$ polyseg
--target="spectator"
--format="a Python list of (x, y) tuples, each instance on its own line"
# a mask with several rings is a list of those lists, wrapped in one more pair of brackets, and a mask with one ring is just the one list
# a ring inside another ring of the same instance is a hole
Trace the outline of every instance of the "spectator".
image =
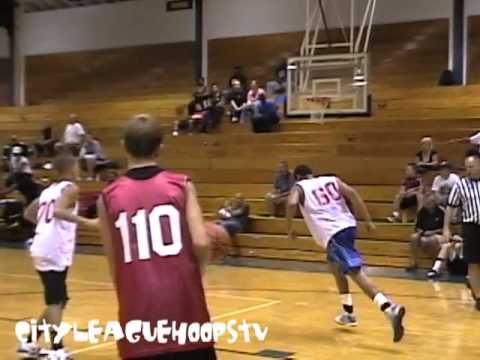
[(240, 86), (245, 90), (247, 87), (247, 77), (245, 74), (243, 67), (239, 65), (238, 65), (234, 67), (233, 72), (231, 76), (228, 85), (229, 88), (235, 87), (233, 83), (235, 79), (236, 80), (240, 82)]
[(225, 113), (224, 102), (224, 98), (223, 94), (219, 88), (218, 84), (214, 83), (210, 87), (209, 100), (208, 113), (207, 115), (205, 132), (209, 132), (217, 128), (221, 121)]
[(241, 86), (241, 84), (239, 80), (234, 79), (232, 82), (232, 86), (229, 99), (232, 110), (231, 113), (231, 122), (236, 123), (241, 119), (243, 115), (243, 109), (245, 108), (247, 100), (245, 90)]
[(256, 80), (252, 80), (250, 89), (247, 94), (247, 102), (243, 109), (243, 121), (246, 119), (251, 119), (257, 113), (257, 109), (260, 104), (260, 98), (266, 96), (265, 91), (259, 87)]
[(85, 131), (76, 114), (69, 114), (69, 124), (66, 126), (64, 134), (64, 143), (67, 151), (69, 151), (73, 156), (78, 157), (81, 148), (85, 138)]
[(273, 192), (266, 194), (265, 201), (268, 213), (272, 216), (284, 216), (285, 212), (285, 206), (291, 189), (295, 183), (295, 180), (293, 174), (289, 169), (287, 161), (281, 161), (278, 165), (276, 175), (274, 182), (274, 188)]
[(24, 155), (25, 151), (19, 146), (14, 146), (10, 157), (9, 164), (9, 169), (11, 175), (22, 173), (32, 174), (32, 170), (29, 159)]
[(439, 161), (437, 152), (434, 148), (433, 139), (429, 136), (425, 136), (421, 138), (420, 144), (421, 148), (419, 152), (417, 152), (416, 157), (416, 164), (421, 172), (426, 172), (437, 169)]
[(15, 148), (19, 148), (21, 149), (21, 153), (20, 155), (24, 157), (28, 157), (32, 154), (31, 150), (28, 145), (19, 140), (16, 135), (12, 135), (10, 139), (10, 143), (4, 146), (3, 149), (3, 167), (4, 171), (9, 171), (9, 164), (11, 159), (12, 151)]
[(219, 219), (216, 223), (224, 227), (231, 237), (240, 232), (246, 231), (248, 225), (249, 219), (249, 215), (250, 209), (248, 204), (246, 203), (242, 194), (238, 193), (235, 197), (225, 203), (224, 207), (218, 211)]
[(388, 222), (407, 222), (407, 210), (416, 207), (417, 211), (422, 207), (423, 193), (423, 187), (421, 179), (417, 174), (416, 165), (417, 164), (411, 163), (406, 166), (406, 176), (402, 183), (399, 193), (396, 195), (393, 206), (393, 215), (387, 218)]
[(415, 233), (412, 235), (410, 244), (411, 250), (411, 263), (407, 270), (408, 272), (418, 268), (418, 259), (420, 250), (435, 254), (436, 255), (441, 248), (442, 245), (448, 243), (449, 239), (445, 239), (443, 236), (444, 212), (439, 206), (433, 193), (430, 193), (425, 196), (425, 202), (418, 214), (415, 227)]
[(45, 124), (41, 132), (41, 140), (34, 144), (35, 149), (38, 156), (53, 157), (55, 156), (55, 143), (58, 141), (54, 137), (52, 123), (51, 119), (47, 119)]
[(432, 191), (437, 195), (438, 201), (440, 206), (445, 207), (447, 206), (448, 198), (451, 190), (455, 184), (460, 181), (460, 177), (456, 174), (452, 172), (452, 167), (448, 162), (444, 161), (439, 164), (440, 174), (435, 177), (433, 183), (432, 187)]
[(253, 132), (258, 133), (263, 133), (272, 131), (275, 125), (279, 125), (280, 117), (277, 110), (277, 106), (273, 103), (266, 100), (266, 96), (263, 94), (261, 94), (258, 99), (259, 99), (259, 104), (257, 105), (255, 113), (252, 119), (252, 126)]
[(92, 137), (90, 134), (87, 134), (84, 142), (82, 147), (80, 151), (80, 159), (82, 166), (87, 172), (87, 180), (92, 181), (95, 177), (95, 170), (98, 165), (103, 163), (106, 161), (106, 157), (100, 142)]

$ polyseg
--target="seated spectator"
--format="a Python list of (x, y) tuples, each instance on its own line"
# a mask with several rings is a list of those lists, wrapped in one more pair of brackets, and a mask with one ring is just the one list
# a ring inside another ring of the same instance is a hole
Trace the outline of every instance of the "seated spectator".
[(433, 170), (437, 170), (439, 161), (438, 154), (434, 148), (433, 139), (429, 136), (423, 136), (420, 142), (421, 147), (420, 151), (416, 155), (416, 164), (418, 168), (421, 173), (427, 172)]
[(24, 155), (26, 151), (19, 146), (14, 146), (11, 153), (8, 164), (10, 173), (12, 175), (19, 173), (25, 173), (32, 174), (32, 170), (29, 159)]
[(54, 136), (53, 131), (52, 123), (50, 119), (47, 119), (46, 123), (41, 131), (41, 140), (34, 144), (35, 149), (37, 156), (46, 157), (55, 157), (55, 144), (57, 141)]
[(407, 210), (414, 208), (418, 210), (422, 207), (423, 193), (423, 187), (421, 179), (417, 174), (416, 165), (417, 164), (411, 163), (406, 166), (406, 176), (402, 183), (399, 193), (396, 195), (393, 206), (393, 211), (392, 215), (386, 219), (390, 222), (407, 222), (408, 218)]
[(69, 122), (66, 127), (64, 133), (64, 139), (63, 143), (66, 151), (68, 151), (72, 156), (78, 157), (83, 143), (85, 138), (86, 133), (83, 126), (79, 120), (78, 116), (75, 114), (69, 114)]
[(17, 172), (9, 176), (5, 184), (7, 188), (0, 191), (0, 197), (4, 197), (16, 190), (24, 197), (25, 203), (27, 206), (40, 196), (42, 188), (41, 184), (37, 183), (33, 177), (31, 171), (29, 172)]
[(235, 87), (234, 86), (233, 82), (236, 80), (240, 82), (240, 84), (241, 88), (245, 91), (247, 87), (247, 77), (245, 74), (243, 67), (239, 65), (238, 65), (234, 67), (233, 72), (231, 76), (228, 85), (229, 88)]
[(210, 132), (218, 127), (221, 122), (225, 113), (225, 108), (224, 97), (217, 83), (213, 83), (210, 88), (209, 97), (208, 111), (206, 123), (206, 127), (205, 132)]
[(252, 126), (253, 132), (257, 133), (261, 133), (272, 132), (274, 127), (279, 124), (280, 118), (278, 113), (277, 106), (272, 102), (266, 100), (266, 96), (262, 93), (259, 97), (259, 103), (256, 108), (254, 115), (252, 119)]
[(235, 123), (239, 122), (242, 117), (243, 111), (246, 105), (247, 100), (245, 90), (243, 89), (239, 80), (234, 79), (232, 82), (232, 86), (229, 98), (231, 109), (231, 123)]
[(410, 266), (406, 270), (411, 271), (418, 268), (418, 258), (420, 254), (420, 250), (428, 252), (436, 255), (443, 244), (448, 243), (449, 239), (445, 239), (443, 235), (444, 211), (439, 206), (433, 193), (429, 193), (425, 197), (424, 205), (418, 213), (415, 228), (415, 233), (412, 235), (410, 244), (411, 250)]
[(80, 161), (82, 168), (86, 170), (87, 174), (87, 180), (92, 181), (95, 177), (96, 173), (95, 171), (97, 166), (106, 162), (106, 157), (100, 142), (89, 134), (87, 134), (79, 155), (80, 155)]
[(278, 166), (276, 175), (274, 183), (274, 188), (273, 192), (267, 194), (265, 198), (266, 206), (268, 211), (271, 216), (284, 216), (285, 212), (285, 206), (289, 196), (290, 190), (295, 183), (295, 180), (293, 174), (289, 169), (287, 161), (281, 161)]
[(282, 114), (284, 111), (284, 106), (286, 99), (287, 77), (287, 58), (282, 58), (280, 62), (275, 66), (274, 73), (274, 78), (266, 83), (266, 88), (267, 98), (271, 100), (276, 104), (278, 109), (280, 109)]
[(438, 201), (440, 206), (446, 207), (448, 199), (450, 192), (454, 185), (456, 183), (460, 181), (460, 177), (456, 174), (452, 172), (452, 167), (448, 162), (444, 161), (439, 164), (439, 169), (440, 173), (434, 179), (432, 186), (432, 190), (437, 196)]
[(249, 215), (250, 209), (248, 204), (246, 203), (242, 194), (237, 194), (230, 200), (226, 201), (224, 207), (218, 211), (219, 220), (216, 221), (216, 223), (224, 227), (231, 237), (238, 233), (246, 231), (248, 225), (249, 219)]
[(20, 155), (28, 158), (32, 153), (32, 152), (29, 146), (23, 142), (18, 139), (16, 135), (12, 135), (10, 139), (10, 143), (4, 146), (3, 149), (3, 167), (4, 171), (9, 171), (9, 165), (11, 158), (12, 152), (14, 148), (18, 148), (22, 149)]

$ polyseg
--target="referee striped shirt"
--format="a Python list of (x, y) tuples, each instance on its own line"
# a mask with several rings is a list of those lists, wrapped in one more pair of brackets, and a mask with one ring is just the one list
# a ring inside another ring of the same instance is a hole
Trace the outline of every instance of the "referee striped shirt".
[(480, 225), (480, 180), (473, 180), (467, 177), (463, 177), (459, 182), (455, 183), (450, 193), (448, 201), (448, 206), (455, 207), (461, 207), (462, 213), (462, 223), (471, 223)]

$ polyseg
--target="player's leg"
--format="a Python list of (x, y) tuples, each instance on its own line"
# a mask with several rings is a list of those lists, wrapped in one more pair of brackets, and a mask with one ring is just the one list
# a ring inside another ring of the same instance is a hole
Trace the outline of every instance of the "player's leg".
[(395, 304), (379, 291), (375, 285), (365, 273), (362, 268), (363, 264), (362, 257), (354, 245), (356, 234), (356, 228), (347, 228), (335, 235), (331, 240), (327, 248), (327, 256), (330, 261), (334, 260), (352, 279), (362, 290), (385, 314), (390, 321), (392, 325), (394, 333), (394, 342), (398, 342), (402, 339), (404, 331), (402, 323), (405, 312), (405, 307)]
[(480, 311), (480, 263), (470, 263), (468, 266), (468, 280), (470, 285), (470, 289), (476, 302), (476, 309)]
[(345, 274), (340, 265), (332, 261), (327, 261), (331, 272), (335, 279), (341, 302), (342, 303), (343, 313), (337, 316), (335, 319), (336, 322), (341, 325), (352, 326), (357, 326), (358, 322), (354, 314), (354, 310), (352, 294), (350, 293), (348, 279)]
[(387, 220), (390, 222), (399, 222), (400, 220), (400, 205), (405, 195), (399, 192), (396, 195), (393, 202), (393, 211), (391, 216), (387, 217)]
[(379, 308), (384, 313), (391, 323), (394, 334), (393, 341), (398, 342), (403, 338), (404, 330), (403, 324), (402, 324), (405, 313), (405, 309), (403, 306), (393, 303), (384, 293), (380, 291), (363, 270), (362, 268), (350, 270), (349, 275), (352, 279), (362, 290)]

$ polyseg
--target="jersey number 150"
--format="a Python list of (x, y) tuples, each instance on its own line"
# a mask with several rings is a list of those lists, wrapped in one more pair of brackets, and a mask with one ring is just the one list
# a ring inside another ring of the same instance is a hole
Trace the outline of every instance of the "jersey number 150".
[[(155, 207), (147, 214), (145, 209), (138, 210), (135, 215), (131, 217), (131, 223), (135, 226), (138, 252), (138, 256), (140, 260), (146, 260), (151, 258), (150, 247), (150, 242), (153, 252), (160, 256), (169, 256), (178, 255), (182, 248), (182, 238), (180, 222), (180, 213), (173, 205), (160, 205)], [(121, 212), (115, 223), (116, 228), (120, 230), (122, 241), (124, 257), (124, 261), (128, 263), (132, 262), (131, 246), (130, 241), (130, 227), (129, 218), (127, 212)], [(170, 227), (171, 241), (166, 245), (161, 224), (161, 217), (168, 218)]]

